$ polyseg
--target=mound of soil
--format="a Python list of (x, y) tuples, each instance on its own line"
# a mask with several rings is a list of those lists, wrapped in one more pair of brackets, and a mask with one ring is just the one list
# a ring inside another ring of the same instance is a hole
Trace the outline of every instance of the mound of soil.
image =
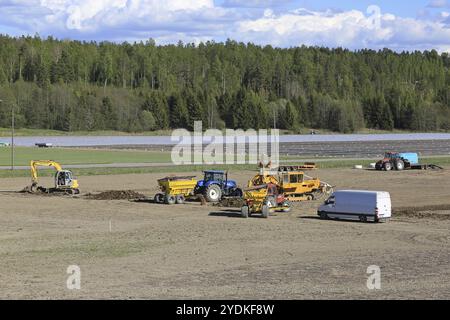
[(440, 220), (450, 220), (450, 213), (446, 213), (450, 211), (450, 204), (446, 205), (434, 205), (419, 207), (409, 207), (399, 208), (393, 209), (393, 216), (401, 217), (424, 218), (428, 218)]
[(91, 193), (86, 195), (86, 198), (94, 200), (131, 200), (136, 199), (145, 198), (145, 195), (142, 194), (131, 190), (114, 190), (110, 191), (107, 191), (96, 194), (91, 194)]

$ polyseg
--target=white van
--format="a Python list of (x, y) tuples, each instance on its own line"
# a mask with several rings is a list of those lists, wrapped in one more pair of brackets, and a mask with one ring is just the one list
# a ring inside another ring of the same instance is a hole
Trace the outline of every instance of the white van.
[(319, 207), (318, 212), (319, 217), (323, 219), (334, 219), (357, 220), (364, 222), (370, 221), (377, 222), (387, 222), (391, 217), (391, 200), (389, 192), (375, 191), (349, 190), (335, 191), (327, 201)]

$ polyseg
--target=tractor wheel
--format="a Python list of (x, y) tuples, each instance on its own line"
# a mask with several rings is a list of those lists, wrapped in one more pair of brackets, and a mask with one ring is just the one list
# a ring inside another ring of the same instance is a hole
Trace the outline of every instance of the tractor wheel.
[(217, 202), (221, 200), (222, 196), (222, 191), (218, 185), (214, 184), (211, 184), (207, 189), (205, 193), (205, 198), (206, 198), (208, 202)]
[(269, 207), (267, 205), (263, 205), (262, 210), (262, 217), (266, 219), (269, 217), (270, 211)]
[(164, 195), (165, 194), (159, 193), (155, 195), (154, 198), (154, 202), (157, 203), (163, 203), (164, 201)]
[(173, 195), (166, 195), (165, 200), (166, 204), (172, 205), (176, 203), (176, 197)]
[(243, 206), (241, 209), (241, 216), (244, 218), (248, 218), (249, 216), (249, 212), (250, 210), (248, 206)]
[(275, 208), (277, 206), (276, 201), (276, 199), (272, 196), (271, 196), (267, 198), (264, 204), (269, 208)]
[(385, 162), (383, 166), (383, 167), (385, 171), (389, 171), (392, 170), (392, 164), (389, 162)]
[(290, 212), (292, 209), (292, 205), (290, 201), (287, 200), (283, 202), (282, 207), (282, 211), (286, 213)]
[(185, 200), (185, 196), (181, 194), (179, 195), (177, 195), (176, 198), (176, 203), (179, 204), (184, 204)]
[(399, 171), (400, 171), (404, 170), (405, 166), (405, 165), (404, 161), (399, 159), (399, 160), (396, 161), (395, 165), (395, 169)]

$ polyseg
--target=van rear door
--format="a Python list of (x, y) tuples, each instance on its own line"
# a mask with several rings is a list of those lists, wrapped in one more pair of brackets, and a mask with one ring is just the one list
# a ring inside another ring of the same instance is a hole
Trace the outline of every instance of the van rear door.
[(380, 219), (384, 219), (392, 217), (391, 216), (391, 203), (390, 194), (386, 192), (381, 192), (377, 194), (377, 202), (378, 216)]

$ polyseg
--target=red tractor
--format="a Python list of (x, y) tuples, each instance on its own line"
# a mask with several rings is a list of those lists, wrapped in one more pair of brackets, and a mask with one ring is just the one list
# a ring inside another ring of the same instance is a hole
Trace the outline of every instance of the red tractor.
[(405, 153), (387, 152), (384, 157), (384, 159), (377, 162), (375, 168), (378, 170), (382, 170), (389, 171), (393, 169), (400, 171), (406, 169), (410, 169), (414, 166), (418, 165), (418, 153)]

